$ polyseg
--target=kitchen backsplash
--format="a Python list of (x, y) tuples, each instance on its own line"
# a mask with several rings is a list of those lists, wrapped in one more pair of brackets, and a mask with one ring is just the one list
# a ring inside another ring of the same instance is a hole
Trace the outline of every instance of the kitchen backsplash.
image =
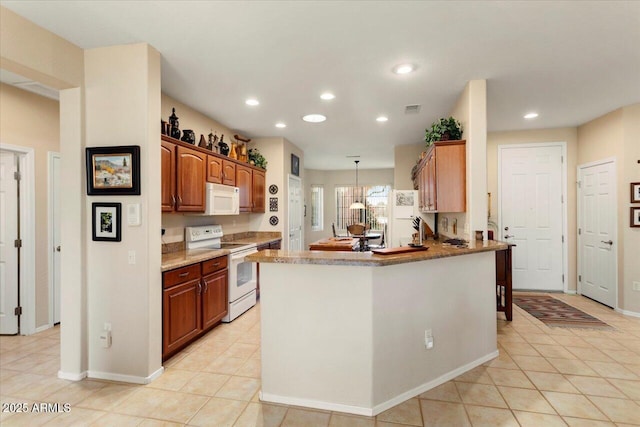
[(171, 213), (162, 214), (162, 227), (165, 231), (162, 240), (163, 244), (168, 244), (182, 242), (184, 241), (184, 228), (191, 226), (199, 226), (217, 224), (222, 225), (223, 231), (225, 235), (246, 232), (250, 231), (250, 214), (244, 214), (228, 216), (207, 216), (187, 215)]

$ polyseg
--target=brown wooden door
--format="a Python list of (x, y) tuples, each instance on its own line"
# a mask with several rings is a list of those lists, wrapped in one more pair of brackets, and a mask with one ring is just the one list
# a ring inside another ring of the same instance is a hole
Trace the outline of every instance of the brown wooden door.
[(236, 165), (236, 186), (239, 187), (240, 212), (251, 212), (253, 206), (252, 204), (253, 200), (252, 181), (252, 169), (241, 165)]
[(185, 147), (177, 146), (177, 167), (176, 172), (177, 178), (176, 182), (177, 188), (177, 211), (186, 212), (204, 212), (205, 208), (205, 186), (207, 167), (207, 155)]
[(176, 148), (175, 144), (161, 140), (161, 200), (162, 212), (170, 212), (174, 210), (176, 195), (176, 180), (175, 176), (176, 158)]
[(180, 348), (192, 339), (196, 337), (201, 331), (201, 290), (200, 277), (164, 290), (163, 293), (163, 358)]
[(228, 270), (223, 270), (203, 277), (202, 312), (202, 329), (205, 330), (213, 326), (217, 323), (227, 314), (228, 300)]
[(207, 158), (207, 182), (222, 184), (223, 180), (223, 174), (222, 176), (223, 168), (223, 159), (214, 156), (208, 155)]
[(232, 186), (236, 186), (236, 165), (234, 162), (223, 160), (222, 167), (222, 184)]
[(265, 213), (265, 173), (257, 170), (253, 170), (252, 180), (253, 202), (252, 212)]

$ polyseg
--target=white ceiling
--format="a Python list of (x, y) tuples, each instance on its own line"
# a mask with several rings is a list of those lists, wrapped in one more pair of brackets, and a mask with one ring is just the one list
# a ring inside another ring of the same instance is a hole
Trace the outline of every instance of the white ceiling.
[[(6, 7), (83, 48), (147, 41), (162, 54), (162, 91), (248, 137), (284, 136), (305, 151), (305, 167), (319, 169), (342, 169), (354, 167), (349, 155), (360, 155), (362, 169), (393, 167), (393, 146), (422, 142), (425, 128), (435, 119), (447, 115), (469, 79), (487, 79), (489, 131), (576, 126), (622, 106), (640, 102), (640, 2), (523, 1), (519, 2), (441, 1), (99, 1), (0, 1)], [(417, 71), (409, 75), (396, 75), (390, 70), (403, 61), (417, 64)], [(300, 116), (314, 112), (325, 114), (329, 120), (320, 124), (303, 123)], [(405, 105), (422, 104), (419, 114), (404, 115)], [(327, 89), (337, 96), (333, 101), (323, 101), (318, 96)], [(259, 107), (247, 107), (243, 101), (252, 96), (260, 100)], [(521, 116), (530, 111), (538, 111), (540, 117), (529, 122)], [(386, 124), (374, 121), (380, 113), (390, 117)], [(284, 130), (273, 127), (278, 120), (288, 124)]]

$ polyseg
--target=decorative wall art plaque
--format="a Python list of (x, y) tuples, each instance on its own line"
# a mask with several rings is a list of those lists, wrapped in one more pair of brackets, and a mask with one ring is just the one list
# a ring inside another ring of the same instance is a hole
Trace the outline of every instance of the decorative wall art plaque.
[(273, 184), (269, 186), (269, 193), (274, 195), (278, 193), (278, 186), (274, 184)]
[(269, 199), (269, 210), (272, 212), (278, 212), (278, 198), (276, 197), (272, 197), (270, 198)]
[(269, 222), (272, 226), (276, 226), (279, 222), (279, 221), (278, 217), (274, 215), (270, 217)]

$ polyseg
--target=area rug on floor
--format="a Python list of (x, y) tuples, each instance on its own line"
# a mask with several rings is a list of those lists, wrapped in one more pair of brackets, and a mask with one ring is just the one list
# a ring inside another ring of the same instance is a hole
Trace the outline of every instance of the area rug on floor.
[(611, 326), (592, 316), (555, 298), (544, 295), (513, 295), (513, 302), (533, 316), (544, 323), (548, 326), (555, 327), (607, 329), (613, 329)]

